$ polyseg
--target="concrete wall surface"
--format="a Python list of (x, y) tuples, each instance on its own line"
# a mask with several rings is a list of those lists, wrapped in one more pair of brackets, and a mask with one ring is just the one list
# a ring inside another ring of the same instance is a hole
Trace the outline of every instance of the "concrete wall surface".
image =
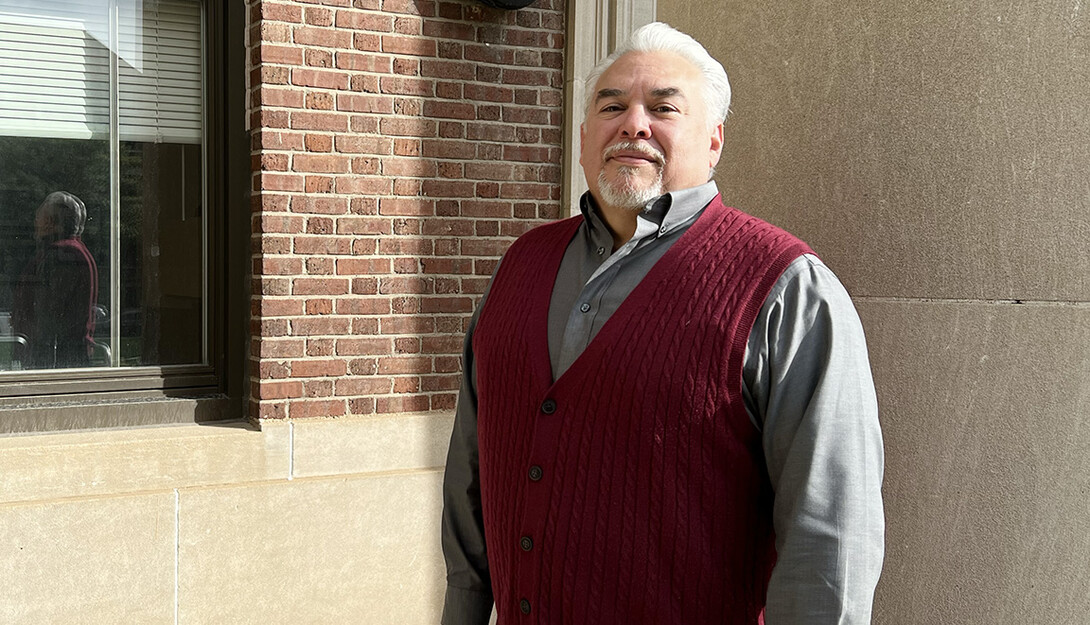
[(406, 414), (366, 418), (263, 423), (261, 430), (242, 425), (182, 426), (0, 438), (0, 531), (8, 547), (0, 551), (0, 582), (4, 589), (0, 622), (16, 624), (77, 623), (116, 625), (262, 623), (276, 624), (383, 623), (438, 623), (445, 582), (439, 546), (440, 484), (450, 417)]
[(658, 18), (695, 35), (724, 63), (736, 91), (717, 177), (726, 202), (783, 226), (807, 240), (841, 278), (856, 300), (869, 340), (886, 443), (887, 560), (876, 597), (875, 624), (1090, 623), (1090, 381), (1090, 19), (1085, 3), (1055, 0), (999, 4), (977, 0), (953, 3), (832, 1), (687, 3), (659, 0)]

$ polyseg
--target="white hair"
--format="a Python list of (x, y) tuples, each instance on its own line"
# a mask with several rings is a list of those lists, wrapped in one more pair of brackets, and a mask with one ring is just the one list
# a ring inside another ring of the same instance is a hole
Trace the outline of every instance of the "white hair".
[(722, 65), (710, 55), (704, 47), (692, 37), (662, 22), (654, 22), (639, 28), (611, 54), (596, 65), (587, 76), (585, 84), (586, 99), (584, 112), (588, 115), (596, 94), (596, 84), (601, 75), (620, 57), (630, 52), (668, 52), (680, 55), (700, 71), (704, 83), (703, 96), (707, 112), (709, 129), (723, 122), (727, 117), (731, 96), (731, 89), (727, 75)]

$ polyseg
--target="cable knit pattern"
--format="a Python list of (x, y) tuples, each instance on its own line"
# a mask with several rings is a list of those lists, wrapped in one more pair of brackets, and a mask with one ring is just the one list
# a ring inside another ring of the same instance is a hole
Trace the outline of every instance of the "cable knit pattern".
[[(741, 370), (748, 333), (771, 287), (790, 262), (810, 249), (786, 232), (734, 209), (724, 207), (718, 196), (629, 296), (573, 365), (553, 383), (546, 340), (549, 299), (560, 261), (582, 218), (578, 217), (535, 228), (512, 245), (494, 279), (474, 335), (479, 405), (478, 429), (483, 513), (491, 572), (500, 624), (631, 625), (759, 624), (769, 576), (775, 558), (771, 520), (772, 493), (764, 467), (760, 436), (745, 413), (741, 392)], [(540, 479), (532, 480), (530, 467), (541, 467)]]

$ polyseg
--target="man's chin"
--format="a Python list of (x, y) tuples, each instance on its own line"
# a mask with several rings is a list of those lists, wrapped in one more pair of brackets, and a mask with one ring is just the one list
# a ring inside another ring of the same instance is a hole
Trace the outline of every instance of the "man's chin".
[(630, 163), (623, 163), (615, 161), (611, 161), (612, 167), (603, 168), (603, 172), (608, 172), (611, 168), (615, 171), (605, 174), (610, 178), (616, 180), (623, 180), (637, 178), (641, 178), (653, 180), (660, 175), (660, 169), (657, 164), (649, 161), (634, 161)]
[(623, 169), (613, 176), (604, 176), (599, 179), (603, 186), (608, 186), (619, 193), (638, 193), (649, 190), (661, 185), (661, 179), (657, 170), (642, 168), (629, 168)]
[(625, 210), (638, 211), (642, 210), (647, 203), (663, 194), (662, 186), (659, 181), (643, 182), (627, 181), (621, 184), (616, 184), (612, 181), (606, 180), (600, 180), (599, 191), (602, 200), (609, 206)]

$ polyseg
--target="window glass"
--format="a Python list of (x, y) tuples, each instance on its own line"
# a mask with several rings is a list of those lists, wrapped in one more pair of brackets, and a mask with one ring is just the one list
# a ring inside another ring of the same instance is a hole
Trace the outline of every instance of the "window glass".
[(98, 326), (111, 304), (109, 290), (99, 293), (100, 279), (109, 276), (109, 146), (106, 140), (9, 137), (0, 137), (0, 322), (0, 369), (32, 369), (91, 366), (95, 339), (101, 337)]
[(202, 245), (203, 223), (200, 145), (142, 142), (121, 142), (121, 272), (118, 298), (120, 311), (120, 362), (123, 366), (203, 363), (202, 347), (203, 290)]
[(111, 0), (28, 3), (6, 0), (0, 4), (0, 376), (14, 371), (203, 364), (208, 362), (207, 234), (203, 138), (202, 7), (198, 0), (126, 1), (110, 12)]

